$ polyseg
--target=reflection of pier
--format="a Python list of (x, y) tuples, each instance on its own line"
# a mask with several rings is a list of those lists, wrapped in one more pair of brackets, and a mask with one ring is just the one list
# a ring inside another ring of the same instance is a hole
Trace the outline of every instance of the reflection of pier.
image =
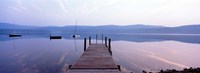
[(120, 73), (120, 66), (115, 64), (112, 57), (111, 46), (110, 47), (111, 41), (109, 38), (108, 47), (107, 46), (107, 38), (105, 38), (105, 46), (104, 44), (100, 44), (94, 43), (96, 44), (91, 43), (91, 38), (89, 38), (89, 46), (86, 50), (86, 37), (84, 40), (84, 52), (78, 60), (79, 61), (77, 61), (72, 65), (70, 65), (68, 72), (69, 73)]

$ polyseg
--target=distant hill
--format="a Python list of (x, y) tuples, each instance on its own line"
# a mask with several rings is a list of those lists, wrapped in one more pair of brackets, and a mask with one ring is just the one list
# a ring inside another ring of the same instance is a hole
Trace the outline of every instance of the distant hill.
[(44, 30), (40, 28), (42, 27), (32, 26), (26, 26), (13, 24), (5, 23), (0, 23), (0, 34), (4, 34), (17, 33), (31, 34), (34, 34), (39, 32), (40, 33), (48, 33), (49, 31), (48, 30)]
[(0, 23), (0, 29), (35, 29), (40, 27), (34, 26), (26, 26), (14, 24), (6, 23)]
[[(113, 25), (96, 26), (77, 26), (77, 33), (161, 33), (166, 34), (164, 33), (171, 34), (200, 34), (200, 26), (199, 24), (183, 26), (175, 27), (166, 27), (162, 26), (146, 25), (140, 24), (136, 24), (134, 25), (121, 26)], [(40, 27), (32, 26), (28, 26), (18, 25), (6, 23), (0, 23), (0, 30), (1, 32), (10, 31), (22, 30), (25, 31), (25, 30), (38, 32), (43, 31), (48, 32), (46, 31), (51, 32), (57, 31), (60, 32), (74, 32), (75, 27), (73, 26), (55, 27), (57, 26)]]

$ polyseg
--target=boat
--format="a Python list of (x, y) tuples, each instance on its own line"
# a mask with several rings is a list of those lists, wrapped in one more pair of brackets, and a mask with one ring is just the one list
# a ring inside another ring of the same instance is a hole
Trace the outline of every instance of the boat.
[(70, 36), (75, 39), (75, 38), (79, 38), (80, 36), (81, 35), (76, 35), (77, 23), (77, 19), (76, 22), (74, 33), (74, 34)]
[[(23, 35), (15, 33), (15, 31), (12, 33), (8, 34), (10, 38), (11, 37), (21, 37)], [(14, 28), (15, 30), (15, 25)]]
[(72, 38), (79, 38), (81, 36), (79, 35), (71, 35)]
[(62, 36), (51, 36), (50, 34), (50, 39), (62, 39)]
[(21, 37), (23, 35), (19, 34), (9, 34), (9, 37)]

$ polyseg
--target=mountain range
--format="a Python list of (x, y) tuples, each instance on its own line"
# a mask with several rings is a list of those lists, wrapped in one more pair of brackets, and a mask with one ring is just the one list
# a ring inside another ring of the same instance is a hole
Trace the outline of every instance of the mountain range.
[[(200, 34), (200, 24), (188, 25), (185, 26), (171, 27), (157, 26), (153, 25), (135, 24), (133, 25), (121, 26), (113, 25), (95, 26), (77, 26), (77, 33), (158, 33), (175, 34)], [(17, 32), (34, 32), (38, 33), (36, 32), (74, 32), (75, 30), (75, 26), (65, 26), (61, 27), (53, 26), (42, 27), (36, 26), (28, 26), (20, 25), (5, 23), (0, 23), (0, 33), (4, 33)]]

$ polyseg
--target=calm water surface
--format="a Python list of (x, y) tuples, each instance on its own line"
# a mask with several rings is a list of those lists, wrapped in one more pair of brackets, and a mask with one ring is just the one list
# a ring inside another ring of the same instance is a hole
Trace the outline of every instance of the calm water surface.
[[(200, 48), (200, 35), (147, 35), (141, 34), (143, 35), (129, 34), (107, 34), (108, 37), (112, 38), (112, 44), (113, 58), (116, 63), (122, 66), (122, 70), (126, 72), (130, 72), (141, 73), (142, 70), (155, 72), (161, 69), (182, 69), (188, 67), (200, 67), (200, 58), (199, 54)], [(68, 66), (74, 63), (80, 56), (83, 52), (83, 37), (75, 40), (69, 37), (71, 35), (64, 35), (64, 39), (52, 40), (49, 39), (48, 35), (39, 35), (24, 35), (21, 37), (9, 38), (8, 35), (0, 35), (0, 73), (64, 73), (68, 70)], [(102, 43), (101, 38), (99, 38), (98, 43)], [(84, 37), (88, 37), (85, 34)], [(95, 40), (91, 41), (95, 43)]]

